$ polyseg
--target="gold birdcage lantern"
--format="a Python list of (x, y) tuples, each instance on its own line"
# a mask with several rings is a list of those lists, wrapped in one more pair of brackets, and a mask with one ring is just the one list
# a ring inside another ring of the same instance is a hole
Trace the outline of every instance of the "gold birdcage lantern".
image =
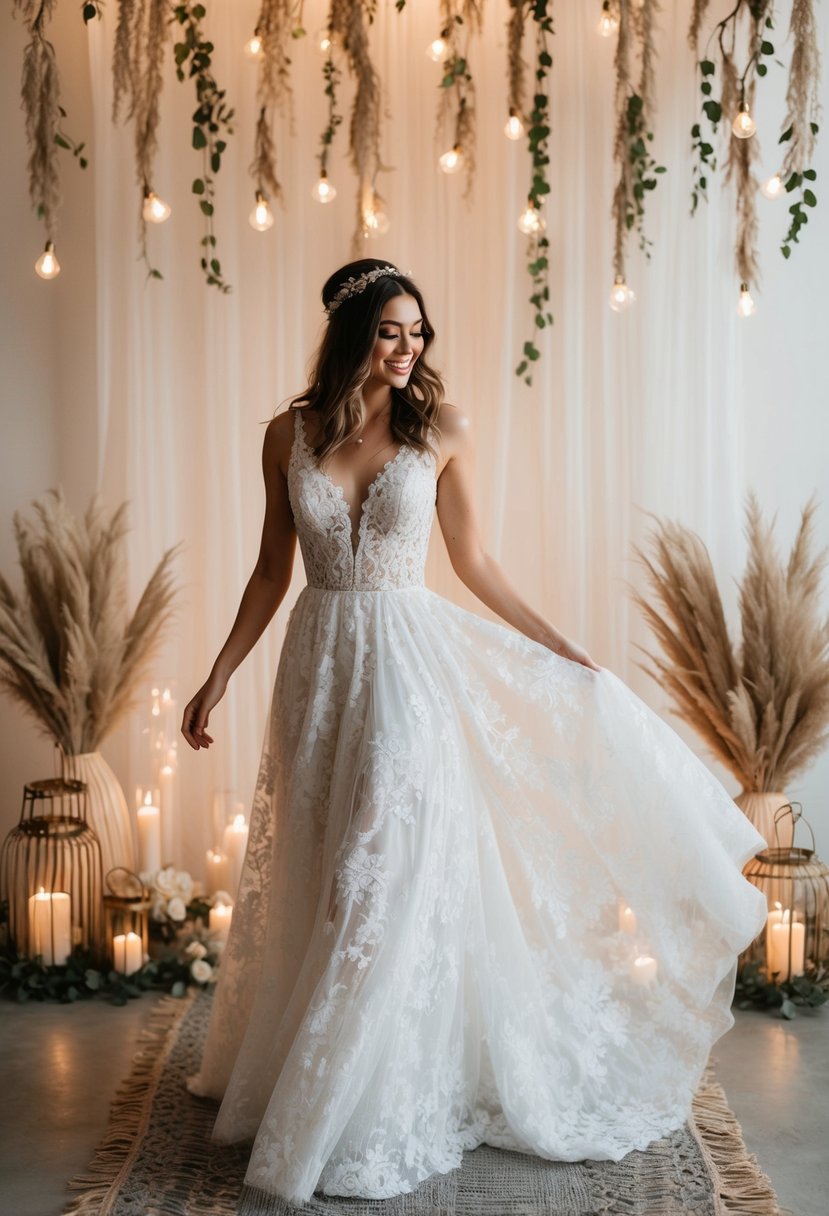
[(0, 852), (0, 890), (8, 903), (8, 942), (21, 958), (41, 958), (44, 967), (64, 965), (77, 945), (85, 949), (97, 963), (104, 957), (101, 844), (86, 819), (86, 783), (76, 779), (52, 778), (25, 784), (20, 821), (7, 836)]
[(150, 892), (138, 875), (122, 867), (115, 867), (106, 874), (106, 889), (103, 899), (106, 923), (106, 940), (108, 957), (115, 971), (128, 975), (141, 969), (147, 956), (149, 920), (151, 905)]
[[(793, 802), (780, 806), (774, 816), (774, 837), (777, 845), (760, 852), (743, 867), (743, 875), (765, 894), (769, 910), (766, 929), (740, 956), (739, 966), (755, 961), (763, 969), (769, 982), (782, 984), (802, 974), (812, 978), (821, 976), (829, 966), (829, 868), (816, 856), (814, 834), (807, 820), (803, 818), (801, 803)], [(794, 840), (797, 823), (801, 820), (811, 835), (812, 848), (795, 847)], [(778, 825), (787, 816), (791, 817), (791, 846), (780, 847)]]

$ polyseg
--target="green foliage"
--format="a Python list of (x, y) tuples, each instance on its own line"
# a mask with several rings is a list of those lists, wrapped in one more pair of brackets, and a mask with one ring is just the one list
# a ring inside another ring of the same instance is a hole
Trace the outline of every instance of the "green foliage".
[[(536, 42), (535, 90), (527, 135), (531, 162), (531, 183), (527, 200), (540, 212), (545, 196), (551, 192), (547, 175), (550, 158), (548, 152), (548, 140), (551, 133), (549, 110), (549, 92), (541, 87), (553, 65), (553, 59), (548, 48), (548, 36), (554, 33), (552, 15), (552, 0), (528, 0), (528, 14), (535, 24)], [(553, 323), (554, 318), (549, 306), (550, 295), (549, 280), (549, 239), (542, 233), (530, 235), (527, 268), (532, 280), (532, 290), (529, 300), (533, 307), (533, 323), (535, 334)], [(540, 357), (540, 352), (533, 339), (524, 342), (523, 356), (514, 371), (528, 386), (532, 386), (532, 366)]]
[(207, 12), (203, 4), (175, 4), (171, 20), (181, 25), (182, 40), (173, 44), (177, 78), (183, 82), (187, 77), (195, 81), (197, 106), (192, 116), (192, 148), (202, 153), (203, 165), (201, 176), (193, 182), (193, 193), (198, 197), (199, 209), (204, 217), (207, 240), (202, 240), (203, 251), (199, 261), (208, 285), (216, 286), (223, 294), (232, 289), (224, 279), (219, 258), (207, 256), (207, 246), (214, 248), (216, 244), (213, 228), (215, 190), (214, 175), (221, 169), (221, 159), (227, 145), (221, 134), (232, 135), (234, 110), (225, 103), (226, 91), (219, 88), (211, 70), (213, 45), (204, 35), (201, 24)]
[[(808, 222), (808, 214), (805, 209), (816, 207), (818, 197), (807, 183), (814, 182), (817, 176), (816, 170), (809, 168), (799, 173), (792, 171), (784, 184), (787, 193), (792, 194), (798, 189), (801, 195), (787, 208), (791, 217), (788, 229), (781, 244), (781, 252), (787, 260), (791, 254), (791, 244), (798, 243), (800, 231)], [(794, 130), (790, 127), (780, 136), (779, 143), (784, 143), (791, 139)], [(817, 135), (819, 128), (817, 123), (811, 122), (812, 134)]]
[(643, 100), (638, 94), (632, 93), (628, 98), (626, 118), (628, 141), (628, 159), (631, 167), (633, 187), (632, 198), (628, 197), (625, 202), (625, 225), (629, 230), (636, 227), (639, 234), (639, 248), (649, 260), (651, 242), (644, 234), (644, 201), (648, 192), (656, 188), (659, 174), (666, 172), (666, 166), (657, 164), (650, 151), (650, 144), (654, 137), (653, 133), (646, 129)]
[(341, 80), (341, 70), (337, 67), (331, 54), (326, 57), (323, 67), (323, 74), (325, 82), (324, 94), (328, 100), (328, 118), (327, 125), (320, 138), (322, 149), (319, 155), (321, 175), (326, 172), (328, 155), (338, 128), (342, 121), (342, 116), (337, 109), (337, 93)]
[(737, 979), (735, 987), (734, 1002), (739, 1009), (755, 1008), (769, 1010), (779, 1010), (781, 1017), (790, 1020), (796, 1017), (796, 1007), (819, 1007), (829, 1002), (829, 972), (824, 968), (815, 968), (814, 964), (807, 963), (806, 973), (781, 983), (774, 983), (769, 981), (764, 970), (759, 963), (752, 962), (744, 965)]
[(96, 18), (100, 19), (102, 16), (102, 5), (101, 0), (83, 0), (81, 5), (83, 20), (86, 25), (92, 20)]
[[(55, 143), (60, 147), (71, 152), (79, 164), (81, 169), (85, 169), (88, 165), (88, 159), (82, 155), (85, 146), (85, 142), (77, 143), (59, 126), (55, 133), (54, 138)], [(67, 118), (66, 110), (59, 103), (58, 108), (61, 118)]]
[[(691, 216), (695, 214), (700, 199), (708, 201), (707, 189), (709, 176), (716, 168), (717, 164), (714, 145), (702, 132), (702, 122), (697, 122), (691, 127), (692, 151), (695, 155), (692, 172), (693, 176), (691, 200)], [(721, 103), (712, 97), (715, 64), (712, 60), (705, 58), (698, 63), (700, 75), (700, 90), (703, 100), (701, 106), (703, 116), (710, 126), (711, 138), (716, 134), (718, 125), (722, 117)]]

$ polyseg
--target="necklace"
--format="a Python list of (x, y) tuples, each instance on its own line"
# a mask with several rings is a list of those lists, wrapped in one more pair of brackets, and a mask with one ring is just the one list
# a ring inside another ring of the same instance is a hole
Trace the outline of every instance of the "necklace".
[[(362, 445), (364, 441), (363, 437), (361, 436), (362, 437), (355, 438), (352, 442), (356, 445)], [(390, 410), (389, 413), (390, 415)]]

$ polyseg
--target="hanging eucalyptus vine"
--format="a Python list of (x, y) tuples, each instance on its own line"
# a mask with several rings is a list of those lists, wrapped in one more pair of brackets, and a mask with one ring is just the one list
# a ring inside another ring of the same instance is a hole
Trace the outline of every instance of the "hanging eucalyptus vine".
[(482, 26), (482, 0), (440, 0), (441, 22), (440, 36), (447, 48), (443, 66), (436, 126), (436, 140), (445, 140), (451, 130), (451, 148), (461, 155), (466, 180), (463, 199), (470, 199), (476, 166), (475, 151), (476, 134), (475, 83), (469, 67), (469, 46), (472, 33), (480, 33)]
[(291, 42), (306, 35), (302, 23), (302, 3), (297, 4), (295, 0), (263, 0), (254, 32), (262, 41), (256, 94), (258, 110), (255, 134), (254, 155), (249, 171), (255, 182), (257, 198), (278, 198), (284, 203), (282, 188), (277, 176), (276, 161), (276, 148), (273, 136), (273, 121), (277, 107), (287, 111), (292, 135), (294, 131), (293, 94), (290, 82), (291, 59), (288, 50)]
[(220, 262), (216, 255), (216, 239), (213, 229), (215, 186), (213, 175), (219, 171), (226, 142), (220, 134), (232, 135), (234, 110), (225, 104), (225, 90), (219, 89), (211, 70), (212, 42), (206, 39), (200, 24), (207, 14), (204, 5), (187, 3), (174, 6), (174, 19), (182, 28), (183, 41), (176, 42), (174, 48), (177, 78), (182, 82), (186, 77), (184, 69), (189, 61), (188, 78), (195, 80), (197, 107), (193, 114), (192, 147), (202, 153), (202, 174), (193, 181), (192, 192), (198, 197), (200, 209), (205, 219), (205, 235), (200, 239), (203, 250), (200, 261), (208, 285), (215, 285), (223, 294), (232, 290), (222, 275)]

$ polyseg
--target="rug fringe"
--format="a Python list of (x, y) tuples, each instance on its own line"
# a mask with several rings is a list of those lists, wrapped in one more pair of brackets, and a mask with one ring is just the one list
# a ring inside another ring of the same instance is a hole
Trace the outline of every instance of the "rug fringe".
[(770, 1178), (764, 1173), (756, 1156), (749, 1151), (744, 1141), (742, 1128), (730, 1108), (724, 1090), (717, 1081), (710, 1060), (693, 1099), (690, 1125), (710, 1166), (717, 1193), (718, 1211), (723, 1216), (796, 1216), (788, 1209), (781, 1207)]
[(183, 997), (162, 996), (150, 1014), (147, 1024), (138, 1034), (139, 1049), (135, 1053), (130, 1074), (119, 1087), (111, 1104), (108, 1128), (91, 1161), (83, 1172), (76, 1175), (67, 1183), (68, 1189), (81, 1192), (64, 1209), (63, 1216), (105, 1216), (107, 1197), (129, 1165), (143, 1138), (158, 1080), (175, 1037), (173, 1032), (190, 1006), (196, 994), (192, 989)]

